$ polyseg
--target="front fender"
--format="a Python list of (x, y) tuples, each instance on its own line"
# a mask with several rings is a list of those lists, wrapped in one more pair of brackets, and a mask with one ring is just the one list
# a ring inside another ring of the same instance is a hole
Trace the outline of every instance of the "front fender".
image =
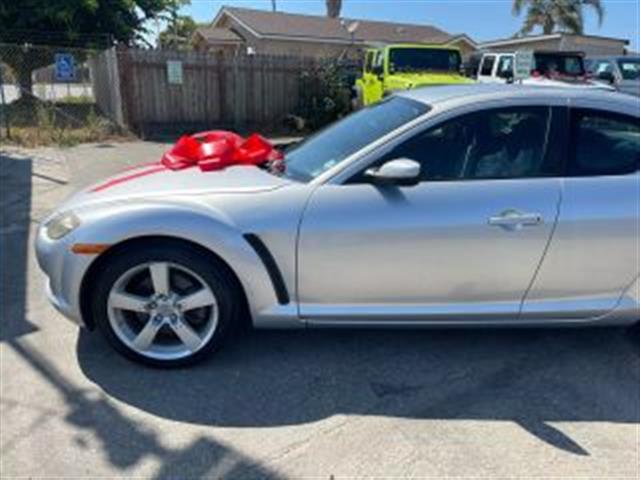
[(241, 231), (221, 212), (209, 206), (194, 204), (140, 202), (133, 204), (112, 204), (104, 207), (78, 213), (82, 223), (76, 230), (62, 241), (51, 241), (41, 231), (38, 237), (38, 259), (49, 277), (51, 290), (57, 300), (58, 308), (73, 319), (81, 320), (80, 289), (83, 279), (92, 263), (97, 259), (98, 255), (78, 255), (71, 252), (73, 244), (107, 244), (113, 246), (132, 239), (150, 236), (162, 236), (187, 240), (208, 249), (228, 264), (240, 281), (247, 297), (252, 318), (258, 317), (260, 313), (273, 308), (278, 302), (267, 271), (257, 254), (244, 238)]

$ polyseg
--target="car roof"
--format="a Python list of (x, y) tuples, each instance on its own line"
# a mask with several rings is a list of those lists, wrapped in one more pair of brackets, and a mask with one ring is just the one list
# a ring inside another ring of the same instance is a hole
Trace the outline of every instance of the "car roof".
[(587, 60), (623, 60), (627, 59), (628, 60), (640, 60), (640, 55), (591, 55), (587, 57)]
[(471, 84), (467, 85), (432, 86), (403, 91), (396, 94), (432, 106), (450, 103), (472, 103), (487, 100), (506, 100), (529, 99), (538, 103), (557, 104), (559, 100), (568, 102), (579, 99), (583, 102), (588, 101), (607, 104), (609, 110), (628, 112), (640, 116), (640, 98), (634, 97), (627, 94), (595, 88), (570, 88), (524, 85), (515, 84), (511, 85), (499, 84)]

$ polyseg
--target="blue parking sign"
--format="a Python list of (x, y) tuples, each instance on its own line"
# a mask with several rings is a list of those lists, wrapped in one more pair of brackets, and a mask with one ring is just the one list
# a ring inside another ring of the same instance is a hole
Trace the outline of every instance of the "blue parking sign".
[(68, 81), (75, 80), (76, 73), (75, 70), (75, 63), (73, 55), (68, 53), (55, 53), (55, 79), (58, 81)]

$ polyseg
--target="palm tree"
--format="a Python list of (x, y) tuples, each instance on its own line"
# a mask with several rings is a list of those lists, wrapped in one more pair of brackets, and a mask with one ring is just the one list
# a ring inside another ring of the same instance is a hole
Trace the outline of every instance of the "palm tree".
[(518, 17), (526, 9), (526, 14), (523, 26), (517, 34), (522, 35), (530, 34), (536, 27), (541, 27), (544, 34), (548, 34), (558, 31), (579, 34), (584, 33), (584, 7), (594, 8), (601, 26), (604, 15), (604, 8), (601, 0), (513, 0), (513, 14)]
[(342, 4), (342, 0), (326, 0), (327, 16), (331, 18), (338, 18), (340, 15)]

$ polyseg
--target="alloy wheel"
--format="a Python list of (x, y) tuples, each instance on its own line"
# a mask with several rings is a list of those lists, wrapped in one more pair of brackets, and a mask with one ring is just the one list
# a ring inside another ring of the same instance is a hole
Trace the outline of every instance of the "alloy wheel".
[(218, 324), (219, 313), (217, 300), (213, 291), (201, 277), (186, 267), (169, 262), (151, 262), (134, 267), (122, 274), (113, 285), (108, 296), (107, 307), (109, 323), (115, 334), (128, 348), (143, 356), (158, 360), (174, 360), (188, 357), (194, 354), (206, 345), (214, 334)]

